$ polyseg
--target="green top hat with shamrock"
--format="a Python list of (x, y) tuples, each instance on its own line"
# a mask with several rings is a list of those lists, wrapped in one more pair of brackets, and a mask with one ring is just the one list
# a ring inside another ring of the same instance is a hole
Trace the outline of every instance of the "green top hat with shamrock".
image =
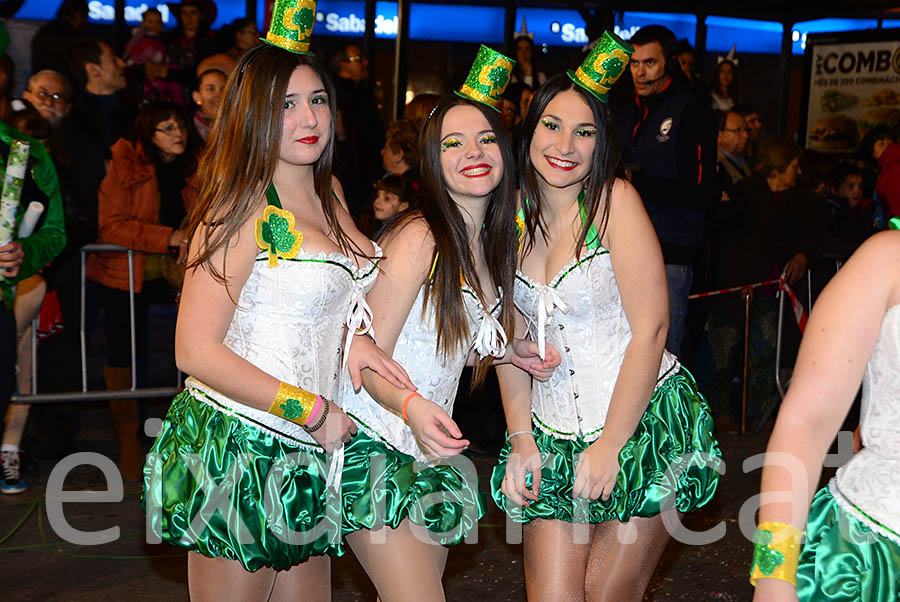
[(297, 54), (313, 54), (309, 51), (311, 35), (316, 18), (316, 0), (276, 0), (272, 12), (272, 17), (269, 29), (263, 41)]
[(510, 81), (511, 73), (516, 62), (502, 54), (486, 46), (481, 45), (475, 60), (464, 83), (459, 90), (454, 92), (458, 95), (480, 102), (500, 112), (500, 98)]
[(581, 65), (574, 71), (569, 69), (567, 74), (574, 81), (604, 103), (608, 101), (607, 95), (612, 86), (624, 72), (634, 51), (631, 45), (609, 31), (605, 31), (599, 39)]

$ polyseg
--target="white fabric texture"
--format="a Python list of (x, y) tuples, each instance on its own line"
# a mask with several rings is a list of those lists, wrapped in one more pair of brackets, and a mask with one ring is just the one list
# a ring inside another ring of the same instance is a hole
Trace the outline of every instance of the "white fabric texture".
[[(229, 349), (277, 379), (336, 401), (340, 383), (342, 344), (346, 324), (354, 329), (365, 324), (365, 314), (371, 314), (363, 296), (374, 284), (377, 274), (376, 264), (383, 252), (375, 245), (375, 258), (359, 268), (347, 257), (338, 253), (312, 255), (301, 248), (297, 258), (290, 260), (281, 258), (276, 266), (268, 267), (266, 252), (258, 255), (252, 271), (242, 289), (224, 343)], [(296, 424), (228, 398), (191, 378), (187, 385), (199, 388), (246, 422), (257, 428), (261, 425), (277, 434), (314, 444), (312, 437)]]
[[(424, 286), (419, 291), (401, 331), (394, 349), (393, 358), (403, 366), (423, 397), (439, 405), (451, 416), (460, 377), (470, 352), (477, 342), (486, 351), (503, 341), (505, 347), (506, 336), (493, 314), (499, 311), (499, 300), (495, 301), (491, 312), (485, 311), (474, 292), (464, 286), (462, 295), (467, 316), (468, 344), (460, 347), (447, 356), (438, 350), (434, 303), (428, 303), (427, 310), (423, 316)], [(372, 436), (385, 441), (396, 449), (423, 462), (429, 461), (417, 442), (410, 428), (401, 417), (382, 406), (362, 388), (357, 394), (347, 379), (342, 385), (340, 400), (342, 408), (359, 421), (359, 426)]]
[[(900, 533), (900, 304), (889, 309), (884, 316), (879, 336), (864, 373), (860, 424), (864, 448), (839, 469), (835, 478), (837, 488), (844, 497), (871, 518), (892, 530), (895, 534)], [(871, 520), (856, 513), (857, 517), (865, 523), (873, 525)]]
[[(571, 439), (582, 437), (589, 441), (599, 437), (626, 349), (631, 339), (631, 331), (620, 296), (608, 251), (598, 248), (569, 263), (547, 285), (536, 282), (520, 271), (516, 275), (514, 298), (516, 306), (525, 317), (531, 339), (543, 346), (545, 341), (553, 345), (561, 355), (561, 363), (547, 382), (532, 382), (532, 412), (538, 427), (554, 436)], [(664, 351), (659, 372), (660, 378), (678, 372), (678, 358)]]

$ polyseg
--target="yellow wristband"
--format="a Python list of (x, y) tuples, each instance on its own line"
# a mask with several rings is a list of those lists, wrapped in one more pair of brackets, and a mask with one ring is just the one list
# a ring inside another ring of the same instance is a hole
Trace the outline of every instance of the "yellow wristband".
[(284, 382), (281, 382), (275, 398), (268, 412), (269, 413), (302, 426), (306, 424), (316, 403), (316, 395), (297, 387)]
[(754, 536), (754, 551), (750, 574), (750, 583), (755, 586), (758, 578), (770, 578), (786, 581), (796, 586), (796, 575), (799, 557), (804, 536), (804, 532), (791, 525), (778, 522), (761, 522), (758, 526)]

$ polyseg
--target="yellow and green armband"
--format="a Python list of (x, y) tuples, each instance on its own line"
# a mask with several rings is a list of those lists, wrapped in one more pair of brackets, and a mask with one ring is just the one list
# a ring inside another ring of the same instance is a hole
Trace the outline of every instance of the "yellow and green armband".
[(310, 424), (313, 419), (321, 413), (324, 403), (322, 396), (313, 394), (303, 389), (287, 383), (281, 382), (275, 398), (268, 412), (269, 413), (304, 427)]
[(750, 572), (750, 583), (755, 586), (758, 578), (769, 578), (783, 580), (795, 585), (798, 562), (804, 536), (804, 532), (789, 524), (777, 522), (761, 522), (758, 526), (754, 536), (754, 552)]

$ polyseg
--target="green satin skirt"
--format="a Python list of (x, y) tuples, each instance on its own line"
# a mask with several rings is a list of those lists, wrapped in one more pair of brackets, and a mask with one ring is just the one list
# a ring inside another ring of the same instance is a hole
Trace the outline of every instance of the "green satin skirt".
[(142, 503), (152, 533), (168, 543), (190, 549), (209, 557), (222, 557), (238, 561), (249, 572), (264, 567), (287, 569), (314, 555), (345, 553), (340, 531), (340, 497), (325, 485), (327, 458), (320, 448), (290, 444), (194, 398), (187, 390), (174, 399), (144, 467), (144, 492)]
[(483, 495), (478, 489), (478, 477), (474, 466), (465, 456), (458, 456), (433, 466), (418, 462), (412, 457), (395, 449), (386, 442), (373, 438), (360, 429), (346, 447), (342, 480), (343, 531), (345, 535), (362, 529), (375, 530), (385, 526), (395, 529), (406, 517), (415, 525), (426, 527), (433, 542), (454, 546), (476, 530), (478, 519), (483, 516), (485, 509)]
[(895, 602), (900, 600), (900, 545), (879, 534), (840, 507), (826, 486), (814, 496), (810, 509), (807, 526), (807, 541), (800, 555), (797, 576), (797, 591), (800, 602)]
[[(615, 487), (607, 500), (574, 500), (572, 494), (578, 455), (590, 445), (580, 438), (572, 440), (554, 437), (535, 426), (533, 431), (536, 443), (542, 457), (541, 483), (538, 500), (525, 507), (510, 504), (500, 489), (511, 447), (508, 440), (501, 451), (499, 465), (494, 468), (491, 481), (493, 499), (514, 521), (526, 523), (536, 519), (556, 519), (570, 522), (597, 523), (610, 520), (628, 521), (632, 517), (651, 517), (672, 506), (681, 512), (688, 512), (704, 505), (712, 499), (718, 485), (721, 452), (713, 435), (713, 421), (708, 407), (689, 372), (684, 368), (668, 377), (656, 390), (634, 433), (619, 452), (620, 470)], [(526, 481), (531, 485), (529, 474)]]

